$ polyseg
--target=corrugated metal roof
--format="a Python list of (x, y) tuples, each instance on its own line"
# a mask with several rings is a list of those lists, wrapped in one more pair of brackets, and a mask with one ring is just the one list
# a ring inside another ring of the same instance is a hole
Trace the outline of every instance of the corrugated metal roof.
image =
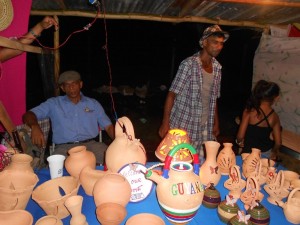
[[(300, 22), (300, 0), (212, 0), (208, 1), (200, 0), (99, 0), (101, 12), (98, 17), (105, 17), (109, 19), (131, 19), (150, 20), (172, 22), (189, 22), (212, 23), (223, 25), (258, 27), (267, 27), (270, 25), (285, 25), (293, 23)], [(32, 6), (31, 15), (60, 15), (71, 16), (69, 15), (91, 17), (95, 16), (96, 11), (96, 7), (90, 4), (88, 0), (32, 0)]]

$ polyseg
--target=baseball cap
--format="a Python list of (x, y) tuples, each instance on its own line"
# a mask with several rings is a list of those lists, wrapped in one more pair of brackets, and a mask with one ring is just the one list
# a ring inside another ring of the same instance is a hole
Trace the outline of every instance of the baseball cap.
[(208, 27), (205, 29), (201, 38), (199, 41), (200, 46), (203, 47), (203, 41), (209, 37), (209, 36), (214, 35), (220, 34), (224, 36), (224, 41), (228, 41), (227, 40), (229, 37), (229, 33), (225, 31), (223, 31), (218, 25), (214, 25), (209, 27)]
[(76, 71), (69, 70), (71, 71), (66, 71), (64, 72), (59, 76), (58, 83), (60, 85), (67, 81), (74, 81), (81, 80), (81, 77), (80, 74)]

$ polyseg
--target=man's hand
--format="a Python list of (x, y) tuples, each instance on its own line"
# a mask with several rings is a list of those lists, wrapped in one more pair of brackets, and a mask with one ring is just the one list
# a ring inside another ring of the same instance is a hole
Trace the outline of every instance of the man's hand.
[(39, 125), (32, 125), (31, 128), (31, 139), (33, 144), (38, 146), (40, 148), (45, 148), (46, 146), (46, 144), (43, 133)]

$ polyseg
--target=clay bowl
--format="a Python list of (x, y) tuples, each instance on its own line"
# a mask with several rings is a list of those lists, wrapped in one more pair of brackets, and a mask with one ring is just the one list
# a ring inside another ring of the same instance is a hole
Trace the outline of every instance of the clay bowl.
[(9, 211), (0, 211), (0, 224), (3, 225), (32, 225), (33, 223), (33, 218), (31, 214), (28, 211), (24, 210), (13, 210)]
[(282, 185), (286, 188), (290, 189), (292, 179), (293, 180), (298, 180), (299, 178), (299, 174), (293, 171), (287, 170), (285, 170), (283, 171), (284, 175), (284, 185)]
[(126, 225), (161, 225), (165, 225), (165, 223), (163, 219), (156, 215), (148, 213), (139, 213), (141, 214), (137, 214), (131, 217), (127, 220)]
[(60, 219), (55, 216), (49, 215), (42, 217), (34, 224), (37, 225), (63, 225), (63, 223)]
[(122, 223), (122, 222), (125, 218), (127, 214), (126, 207), (120, 204), (111, 202), (106, 202), (108, 203), (103, 203), (98, 206), (96, 210), (96, 214), (97, 218), (101, 225), (118, 225)]

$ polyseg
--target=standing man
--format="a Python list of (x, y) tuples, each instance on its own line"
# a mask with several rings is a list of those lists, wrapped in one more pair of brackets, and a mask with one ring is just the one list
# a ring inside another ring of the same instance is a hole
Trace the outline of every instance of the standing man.
[(66, 71), (60, 75), (58, 82), (62, 91), (66, 93), (66, 95), (51, 98), (43, 103), (27, 112), (23, 116), (23, 122), (27, 124), (32, 129), (31, 138), (33, 143), (39, 147), (43, 147), (46, 145), (46, 141), (37, 120), (49, 118), (51, 121), (53, 135), (52, 137), (52, 141), (55, 145), (54, 154), (58, 154), (67, 155), (67, 151), (71, 148), (80, 145), (86, 146), (88, 150), (92, 151), (95, 155), (98, 164), (102, 164), (104, 159), (104, 153), (107, 148), (106, 144), (95, 141), (95, 139), (99, 133), (99, 127), (105, 130), (111, 139), (114, 139), (114, 127), (111, 121), (98, 101), (94, 99), (85, 96), (80, 92), (83, 85), (79, 72), (74, 71)]
[(159, 135), (163, 138), (170, 129), (179, 128), (187, 131), (192, 145), (198, 150), (201, 159), (204, 155), (202, 147), (203, 142), (209, 140), (213, 140), (220, 134), (218, 117), (217, 98), (220, 97), (221, 75), (221, 64), (214, 58), (218, 56), (222, 49), (225, 41), (229, 38), (229, 34), (221, 29), (218, 25), (214, 25), (205, 29), (199, 43), (202, 50), (190, 57), (182, 61), (170, 88), (165, 102), (163, 118), (161, 126), (159, 130)]

